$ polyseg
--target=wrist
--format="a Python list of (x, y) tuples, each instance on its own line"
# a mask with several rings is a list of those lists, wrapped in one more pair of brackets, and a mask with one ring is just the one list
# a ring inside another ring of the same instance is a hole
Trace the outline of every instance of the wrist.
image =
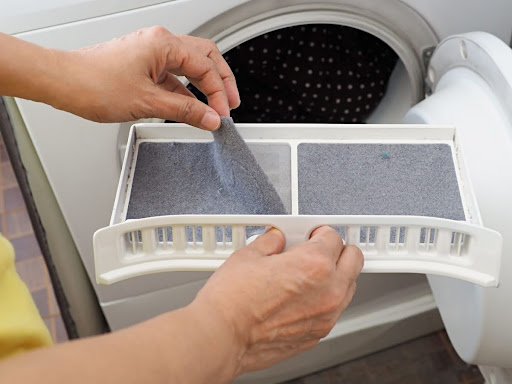
[(30, 82), (26, 86), (17, 88), (22, 92), (17, 96), (50, 105), (57, 109), (66, 110), (66, 104), (69, 102), (72, 95), (70, 83), (73, 73), (71, 66), (70, 52), (60, 50), (41, 47), (32, 44), (29, 48), (38, 51), (31, 54), (37, 58), (34, 67), (33, 76), (26, 79)]
[(35, 44), (0, 33), (0, 45), (6, 54), (0, 58), (0, 93), (6, 96), (18, 97), (35, 101), (49, 103), (53, 103), (58, 96), (58, 84), (62, 78), (62, 68), (64, 51), (60, 51), (53, 49), (44, 48)]
[(230, 382), (242, 373), (241, 360), (245, 350), (243, 341), (240, 337), (235, 325), (220, 308), (217, 308), (209, 302), (196, 300), (184, 309), (187, 313), (187, 318), (191, 319), (196, 335), (200, 335), (204, 342), (204, 347), (209, 349), (219, 365), (219, 375), (217, 377), (220, 382)]
[(102, 87), (97, 81), (98, 76), (94, 73), (93, 66), (81, 50), (69, 51), (53, 49), (41, 48), (42, 63), (39, 67), (39, 82), (29, 98), (36, 101), (40, 101), (50, 105), (57, 109), (69, 112), (82, 117), (85, 110), (92, 110), (99, 111), (98, 99), (95, 95), (95, 92)]
[(51, 49), (47, 49), (47, 72), (44, 77), (46, 79), (48, 92), (43, 101), (57, 109), (75, 113), (80, 109), (82, 105), (86, 105), (86, 101), (90, 97), (83, 86), (84, 82), (83, 76), (84, 74), (84, 69), (79, 56), (75, 51), (66, 51)]

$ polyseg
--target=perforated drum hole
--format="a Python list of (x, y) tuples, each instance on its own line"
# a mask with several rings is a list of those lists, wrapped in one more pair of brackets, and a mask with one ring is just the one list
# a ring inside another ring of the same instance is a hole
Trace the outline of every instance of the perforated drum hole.
[(463, 59), (466, 60), (468, 57), (467, 47), (465, 41), (463, 40), (461, 40), (460, 45), (460, 53)]

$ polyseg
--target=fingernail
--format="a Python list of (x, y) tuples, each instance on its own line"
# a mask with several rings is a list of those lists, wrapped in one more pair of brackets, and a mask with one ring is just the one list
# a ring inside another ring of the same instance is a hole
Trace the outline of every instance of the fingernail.
[(266, 233), (270, 233), (277, 234), (281, 235), (281, 231), (278, 229), (274, 227), (271, 228), (271, 229), (266, 232)]
[(203, 117), (201, 121), (201, 126), (209, 130), (217, 130), (220, 126), (221, 123), (219, 115), (216, 113), (211, 111), (207, 111)]

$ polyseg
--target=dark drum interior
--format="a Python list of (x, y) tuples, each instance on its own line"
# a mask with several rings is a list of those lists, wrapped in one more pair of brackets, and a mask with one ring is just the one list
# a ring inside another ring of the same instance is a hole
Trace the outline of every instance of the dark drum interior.
[[(236, 123), (363, 123), (379, 104), (383, 97), (391, 74), (398, 60), (398, 56), (388, 45), (378, 38), (361, 30), (345, 26), (329, 24), (309, 24), (289, 27), (266, 33), (243, 43), (225, 53), (224, 57), (233, 71), (236, 78), (242, 102), (240, 107), (232, 111), (231, 115)], [(206, 102), (205, 98), (194, 86), (188, 85), (197, 97)]]

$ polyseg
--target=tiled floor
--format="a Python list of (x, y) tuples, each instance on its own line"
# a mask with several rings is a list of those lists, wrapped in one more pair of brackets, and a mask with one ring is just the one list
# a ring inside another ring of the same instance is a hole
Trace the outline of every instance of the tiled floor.
[[(365, 357), (298, 379), (288, 382), (288, 384), (335, 384), (340, 383), (349, 384), (370, 383), (387, 384), (396, 383), (419, 384), (445, 383), (480, 384), (484, 381), (477, 368), (464, 363), (456, 354), (447, 337), (445, 332), (438, 332)], [(68, 339), (58, 308), (45, 264), (32, 229), (24, 203), (2, 141), (0, 136), (0, 230), (12, 243), (16, 251), (16, 265), (18, 272), (29, 288), (36, 304), (55, 342), (62, 342)]]

